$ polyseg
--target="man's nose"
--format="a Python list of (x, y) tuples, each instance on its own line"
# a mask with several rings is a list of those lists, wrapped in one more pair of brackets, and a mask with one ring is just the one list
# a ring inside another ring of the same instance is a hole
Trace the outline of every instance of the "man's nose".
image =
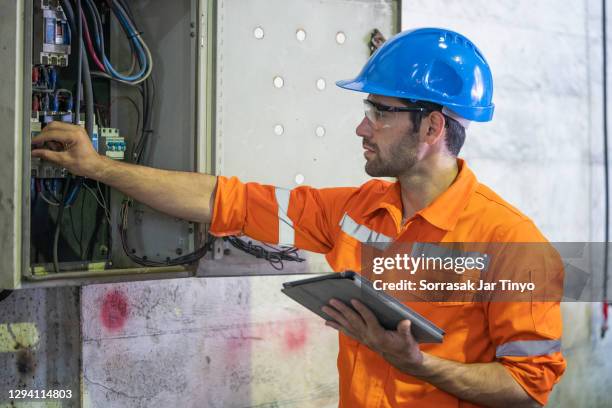
[(362, 138), (369, 137), (372, 135), (372, 128), (370, 123), (368, 119), (364, 116), (362, 120), (356, 129), (356, 134)]

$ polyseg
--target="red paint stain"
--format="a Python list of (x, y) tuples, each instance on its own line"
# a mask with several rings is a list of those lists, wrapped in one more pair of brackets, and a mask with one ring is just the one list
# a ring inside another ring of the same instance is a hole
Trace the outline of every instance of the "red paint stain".
[(303, 320), (299, 320), (292, 322), (286, 322), (283, 338), (285, 347), (288, 351), (296, 351), (302, 349), (305, 345), (308, 338), (308, 330), (307, 323)]
[(247, 360), (248, 362), (251, 351), (251, 343), (255, 340), (260, 340), (260, 338), (254, 338), (251, 333), (251, 328), (247, 326), (245, 327), (228, 329), (228, 331), (223, 334), (224, 342), (224, 363), (231, 366), (242, 364)]
[(128, 303), (126, 297), (122, 292), (116, 290), (107, 293), (104, 297), (101, 310), (101, 321), (105, 328), (112, 331), (120, 330), (125, 324), (128, 314)]

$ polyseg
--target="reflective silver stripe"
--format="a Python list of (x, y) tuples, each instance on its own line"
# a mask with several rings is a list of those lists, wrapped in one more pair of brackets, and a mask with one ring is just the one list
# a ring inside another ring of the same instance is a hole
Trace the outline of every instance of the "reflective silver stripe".
[(275, 189), (275, 195), (278, 206), (279, 230), (279, 238), (278, 245), (294, 246), (294, 228), (292, 220), (288, 217), (288, 213), (291, 190), (277, 187)]
[(363, 243), (370, 244), (387, 244), (392, 243), (393, 239), (381, 233), (374, 231), (363, 225), (359, 224), (355, 221), (346, 213), (345, 213), (339, 225), (341, 226), (341, 230), (350, 236)]
[(561, 340), (525, 340), (523, 341), (515, 341), (506, 343), (497, 347), (496, 352), (496, 357), (511, 356), (535, 356), (551, 354), (561, 350)]

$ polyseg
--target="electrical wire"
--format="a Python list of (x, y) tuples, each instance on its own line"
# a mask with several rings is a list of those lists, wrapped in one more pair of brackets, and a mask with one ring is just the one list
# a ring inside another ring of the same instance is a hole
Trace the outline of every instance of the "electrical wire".
[[(280, 271), (285, 267), (283, 261), (296, 262), (304, 262), (306, 259), (299, 257), (298, 249), (294, 247), (286, 248), (286, 249), (274, 247), (264, 243), (263, 246), (253, 244), (251, 240), (247, 242), (235, 236), (230, 236), (222, 238), (236, 248), (257, 258), (267, 260), (273, 268)], [(265, 246), (271, 249), (271, 250), (264, 249)]]
[(76, 4), (76, 15), (80, 17), (77, 20), (77, 78), (76, 87), (74, 120), (74, 124), (79, 125), (80, 121), (80, 106), (82, 94), (82, 87), (83, 63), (82, 65), (83, 57), (83, 30), (82, 19), (80, 18), (82, 11), (82, 7), (81, 0), (75, 0)]
[[(54, 235), (53, 244), (53, 261), (54, 269), (56, 273), (60, 272), (59, 259), (59, 254), (58, 256), (59, 248), (59, 239), (61, 231), (61, 226), (66, 202), (64, 199), (63, 203), (64, 205), (59, 206)], [(70, 180), (71, 179), (67, 178), (64, 184), (63, 193), (63, 197), (67, 198), (70, 185)]]
[[(136, 74), (128, 76), (124, 76), (117, 72), (113, 72), (113, 75), (125, 81), (133, 81), (133, 84), (137, 84), (147, 79), (151, 74), (153, 66), (153, 61), (151, 53), (148, 47), (141, 37), (141, 32), (136, 30), (135, 26), (120, 2), (112, 1), (113, 10), (115, 11), (115, 15), (122, 24), (121, 25), (129, 39), (135, 47), (138, 55), (141, 68), (140, 72)], [(112, 67), (109, 61), (109, 65), (104, 64), (108, 70), (112, 72)]]
[[(74, 13), (71, 4), (66, 0), (62, 0), (62, 6), (65, 12), (71, 31), (77, 33), (77, 46), (78, 50), (77, 57), (77, 78), (74, 107), (74, 123), (78, 125), (80, 122), (80, 106), (81, 96), (84, 90), (85, 99), (86, 115), (85, 127), (88, 135), (92, 135), (94, 115), (93, 88), (91, 81), (91, 76), (82, 37), (82, 19), (79, 18), (75, 25)], [(65, 208), (73, 203), (78, 193), (83, 182), (83, 178), (80, 177), (76, 179), (73, 186), (73, 178), (71, 174), (68, 174), (64, 182), (64, 186), (61, 200), (58, 200), (58, 211), (55, 229), (52, 249), (54, 269), (56, 273), (60, 272), (59, 259), (59, 238), (61, 234), (62, 221)], [(77, 15), (81, 16), (81, 0), (75, 0), (77, 8)], [(44, 200), (50, 203), (51, 201)]]
[(105, 68), (100, 60), (97, 55), (92, 42), (87, 21), (85, 14), (83, 10), (81, 10), (81, 14), (82, 22), (84, 28), (84, 32), (87, 48), (94, 64), (102, 71), (105, 72)]
[[(80, 21), (85, 28), (83, 32), (91, 58), (101, 71), (91, 72), (92, 76), (105, 78), (126, 85), (139, 85), (142, 102), (142, 121), (140, 111), (137, 104), (130, 99), (138, 111), (137, 134), (140, 127), (140, 136), (134, 144), (131, 157), (135, 163), (141, 164), (145, 158), (147, 143), (153, 131), (152, 126), (152, 113), (155, 100), (155, 84), (152, 79), (153, 60), (149, 49), (142, 37), (142, 32), (138, 29), (128, 3), (121, 0), (117, 1), (108, 0), (107, 3), (125, 34), (132, 52), (132, 63), (127, 73), (116, 70), (105, 54), (103, 26), (101, 16), (93, 0), (84, 0), (88, 18), (84, 13), (77, 13), (81, 16)], [(121, 208), (121, 214), (120, 235), (123, 248), (133, 261), (143, 265), (152, 266), (180, 265), (194, 262), (205, 255), (210, 245), (207, 240), (204, 246), (191, 253), (161, 262), (148, 260), (134, 255), (129, 251), (127, 236), (128, 217), (131, 200), (126, 200)], [(98, 183), (98, 190), (102, 202), (89, 186), (84, 187), (95, 197), (97, 202), (103, 209), (110, 226), (110, 217), (107, 205)], [(97, 56), (103, 69), (95, 62)], [(91, 42), (86, 39), (89, 34), (90, 38)], [(139, 70), (134, 72), (138, 64)], [(86, 23), (89, 17), (90, 24)]]
[[(85, 0), (86, 8), (92, 22), (91, 30), (94, 40), (91, 47), (88, 46), (92, 59), (96, 56), (104, 68), (99, 71), (94, 73), (95, 76), (107, 78), (128, 85), (137, 85), (143, 82), (150, 77), (153, 67), (153, 59), (149, 48), (142, 37), (142, 32), (138, 30), (128, 6), (125, 2), (111, 1), (107, 2), (113, 14), (117, 20), (125, 35), (132, 52), (132, 63), (130, 69), (126, 72), (120, 72), (113, 65), (105, 53), (103, 29), (100, 13), (92, 0)], [(134, 72), (137, 64), (139, 66), (138, 72)]]
[(138, 134), (139, 132), (140, 127), (141, 123), (141, 112), (137, 102), (132, 98), (128, 96), (117, 96), (110, 101), (109, 106), (112, 106), (116, 101), (125, 100), (126, 100), (131, 103), (135, 110), (137, 115), (137, 120), (135, 134)]
[(150, 267), (165, 266), (174, 266), (194, 263), (206, 255), (211, 248), (215, 238), (210, 234), (204, 245), (191, 253), (174, 258), (169, 258), (165, 261), (156, 261), (150, 260), (145, 257), (139, 257), (129, 248), (127, 235), (128, 225), (128, 209), (132, 204), (132, 199), (126, 199), (122, 204), (120, 217), (121, 221), (119, 228), (122, 246), (123, 250), (132, 261), (141, 265)]
[(52, 206), (58, 206), (61, 205), (57, 202), (52, 201), (52, 200), (45, 196), (45, 194), (41, 191), (39, 194), (40, 198), (47, 203)]
[(92, 189), (91, 187), (86, 184), (82, 185), (94, 198), (99, 206), (104, 210), (106, 219), (110, 226), (111, 225), (112, 225), (109, 211), (105, 203), (102, 202), (99, 198), (97, 192)]
[[(65, 179), (61, 203), (59, 207), (56, 222), (52, 249), (54, 270), (56, 273), (60, 273), (59, 258), (59, 240), (61, 233), (62, 222), (65, 207), (71, 200), (71, 194), (72, 175), (68, 174)], [(77, 22), (77, 79), (73, 105), (75, 108), (73, 119), (73, 123), (77, 125), (80, 123), (80, 104), (82, 91), (83, 59), (82, 26), (82, 20), (79, 18)], [(77, 15), (81, 15), (81, 0), (76, 0)]]

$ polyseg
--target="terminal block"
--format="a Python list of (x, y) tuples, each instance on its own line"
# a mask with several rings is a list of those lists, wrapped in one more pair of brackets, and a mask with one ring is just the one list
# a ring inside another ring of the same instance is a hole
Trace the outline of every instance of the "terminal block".
[(99, 153), (103, 154), (112, 159), (119, 160), (124, 160), (125, 156), (126, 146), (125, 139), (119, 135), (119, 130), (115, 128), (100, 128), (99, 137)]

